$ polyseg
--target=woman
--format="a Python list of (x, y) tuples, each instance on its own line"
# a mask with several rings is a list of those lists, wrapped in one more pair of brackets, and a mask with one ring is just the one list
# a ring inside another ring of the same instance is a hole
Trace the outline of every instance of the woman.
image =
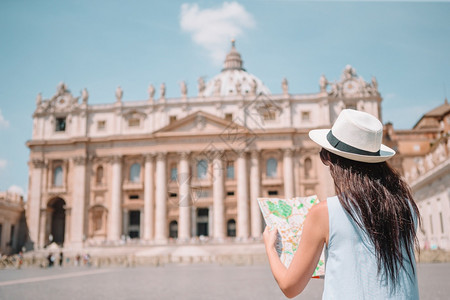
[(281, 262), (275, 249), (277, 230), (266, 227), (263, 236), (272, 272), (283, 293), (290, 298), (301, 293), (309, 281), (317, 264), (325, 243), (326, 266), (323, 299), (418, 299), (418, 293), (414, 252), (414, 247), (418, 245), (416, 234), (417, 221), (419, 217), (418, 209), (413, 200), (409, 189), (398, 173), (385, 162), (396, 152), (382, 144), (383, 127), (380, 121), (368, 113), (347, 109), (342, 111), (331, 129), (311, 130), (308, 136), (321, 147), (320, 157), (323, 163), (328, 166), (333, 179), (337, 196), (331, 197), (312, 208), (308, 214), (303, 227), (302, 238), (288, 270)]

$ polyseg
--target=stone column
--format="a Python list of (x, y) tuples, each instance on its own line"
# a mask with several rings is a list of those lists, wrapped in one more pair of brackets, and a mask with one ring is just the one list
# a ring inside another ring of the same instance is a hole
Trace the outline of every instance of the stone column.
[(49, 236), (51, 232), (51, 224), (52, 209), (50, 208), (44, 208), (46, 209), (41, 209), (39, 213), (40, 215), (39, 241), (37, 241), (39, 248), (42, 248), (47, 245)]
[(237, 161), (238, 174), (237, 181), (237, 237), (241, 239), (245, 239), (249, 237), (249, 215), (248, 192), (247, 165), (246, 152), (243, 151), (239, 153)]
[(166, 153), (158, 153), (156, 159), (156, 198), (155, 233), (155, 241), (161, 243), (165, 243), (167, 240), (167, 176), (166, 157)]
[(43, 246), (39, 241), (40, 221), (41, 211), (40, 213), (41, 201), (42, 189), (43, 173), (46, 167), (46, 165), (43, 160), (33, 159), (29, 165), (31, 170), (30, 183), (30, 190), (29, 209), (27, 213), (28, 217), (28, 227), (30, 234), (30, 239), (34, 245), (35, 249)]
[(125, 208), (122, 211), (122, 232), (127, 238), (129, 235), (129, 210)]
[(224, 188), (224, 170), (222, 158), (222, 152), (217, 152), (213, 160), (213, 223), (213, 238), (219, 240), (223, 240), (225, 236), (225, 219), (224, 221), (225, 214), (225, 210), (224, 201), (225, 197)]
[(122, 188), (122, 156), (114, 156), (112, 159), (112, 182), (111, 187), (112, 191), (111, 196), (111, 204), (109, 216), (108, 233), (108, 240), (113, 241), (119, 241), (121, 237), (122, 229), (122, 210), (121, 206)]
[(191, 199), (190, 178), (191, 176), (189, 172), (189, 152), (181, 152), (180, 155), (180, 160), (178, 170), (178, 178), (177, 178), (179, 185), (179, 219), (178, 226), (179, 230), (178, 237), (180, 241), (188, 241), (191, 236), (191, 230), (190, 226), (191, 218)]
[(290, 198), (294, 197), (294, 181), (293, 160), (293, 151), (290, 149), (286, 149), (282, 152), (284, 152), (283, 163), (283, 170), (284, 192), (284, 197), (286, 198)]
[(250, 192), (251, 226), (251, 235), (253, 238), (257, 238), (261, 237), (262, 229), (262, 215), (256, 198), (263, 196), (261, 194), (261, 190), (259, 157), (258, 151), (252, 151), (251, 155), (250, 178)]
[(144, 224), (143, 228), (144, 236), (144, 240), (149, 241), (153, 239), (154, 227), (154, 156), (151, 154), (146, 154), (145, 156), (144, 191)]
[(208, 236), (211, 237), (214, 231), (214, 227), (215, 223), (214, 218), (213, 206), (209, 206), (208, 209)]
[(81, 156), (73, 158), (74, 171), (73, 172), (72, 200), (71, 221), (71, 234), (70, 243), (73, 247), (77, 248), (81, 248), (83, 245), (83, 241), (85, 234), (85, 230), (86, 188), (86, 157)]
[(197, 210), (195, 206), (192, 206), (190, 211), (191, 215), (191, 235), (193, 236), (197, 236), (197, 223), (196, 216)]

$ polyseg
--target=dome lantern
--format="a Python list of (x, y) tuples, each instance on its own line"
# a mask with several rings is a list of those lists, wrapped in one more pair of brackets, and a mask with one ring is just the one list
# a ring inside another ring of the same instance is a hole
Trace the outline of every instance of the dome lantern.
[(229, 53), (227, 54), (222, 71), (231, 70), (245, 70), (243, 67), (243, 62), (240, 53), (236, 50), (235, 46), (235, 42), (234, 38), (231, 42), (231, 49)]

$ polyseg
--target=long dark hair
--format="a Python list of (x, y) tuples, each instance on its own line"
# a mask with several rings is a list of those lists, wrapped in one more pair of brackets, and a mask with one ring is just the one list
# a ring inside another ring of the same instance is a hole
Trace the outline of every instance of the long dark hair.
[(384, 275), (393, 282), (394, 289), (398, 282), (398, 272), (401, 268), (405, 268), (405, 264), (410, 264), (413, 271), (414, 248), (418, 249), (418, 242), (414, 220), (413, 210), (419, 223), (420, 219), (419, 211), (413, 199), (409, 188), (398, 173), (385, 162), (377, 163), (367, 163), (355, 161), (344, 158), (322, 149), (320, 153), (320, 158), (325, 165), (329, 166), (331, 175), (334, 180), (335, 188), (340, 202), (342, 206), (355, 222), (367, 235), (374, 246), (378, 269), (378, 273)]

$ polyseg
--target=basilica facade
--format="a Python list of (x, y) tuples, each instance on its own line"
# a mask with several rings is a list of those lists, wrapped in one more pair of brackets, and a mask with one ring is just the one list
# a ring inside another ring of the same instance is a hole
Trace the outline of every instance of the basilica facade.
[(30, 150), (28, 197), (26, 215), (31, 241), (37, 250), (53, 242), (69, 247), (80, 247), (97, 244), (114, 245), (129, 241), (147, 244), (162, 244), (174, 241), (185, 244), (197, 238), (218, 241), (260, 239), (264, 226), (256, 197), (291, 197), (317, 194), (321, 200), (334, 193), (333, 181), (318, 157), (319, 148), (307, 137), (310, 129), (329, 128), (343, 108), (361, 109), (381, 119), (381, 99), (375, 78), (367, 82), (350, 66), (345, 67), (341, 77), (330, 84), (324, 75), (319, 79), (318, 90), (310, 94), (290, 94), (287, 79), (282, 79), (282, 94), (272, 94), (262, 81), (244, 69), (242, 58), (233, 44), (220, 73), (206, 83), (200, 77), (195, 97), (188, 94), (186, 83), (181, 83), (179, 98), (167, 98), (165, 84), (160, 84), (158, 92), (152, 84), (148, 89), (148, 99), (133, 102), (123, 101), (123, 91), (119, 86), (110, 104), (88, 104), (89, 96), (87, 90), (75, 97), (64, 83), (59, 84), (55, 95), (45, 99), (38, 94), (34, 115), (32, 139), (26, 143)]

